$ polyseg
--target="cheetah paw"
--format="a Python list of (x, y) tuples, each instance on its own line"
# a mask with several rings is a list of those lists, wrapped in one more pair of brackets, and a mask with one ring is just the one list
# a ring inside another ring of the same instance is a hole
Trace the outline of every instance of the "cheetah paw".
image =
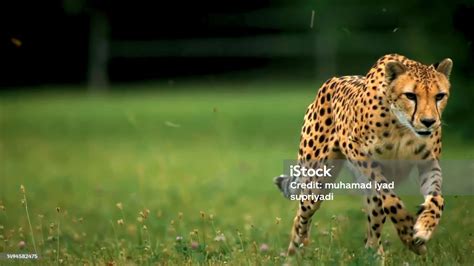
[(411, 244), (410, 246), (409, 244), (409, 249), (413, 252), (418, 255), (423, 255), (427, 253), (427, 249), (425, 243), (426, 242), (418, 241), (417, 241), (414, 239)]
[(421, 223), (416, 223), (414, 227), (415, 235), (414, 233), (413, 239), (413, 243), (415, 246), (419, 246), (423, 245), (428, 242), (432, 235), (433, 231), (432, 229), (428, 228), (422, 226)]
[(422, 223), (416, 223), (414, 227), (415, 235), (414, 233), (413, 239), (411, 242), (410, 249), (414, 252), (419, 255), (424, 255), (427, 251), (426, 244), (431, 237), (432, 233), (432, 230), (425, 228), (420, 224)]

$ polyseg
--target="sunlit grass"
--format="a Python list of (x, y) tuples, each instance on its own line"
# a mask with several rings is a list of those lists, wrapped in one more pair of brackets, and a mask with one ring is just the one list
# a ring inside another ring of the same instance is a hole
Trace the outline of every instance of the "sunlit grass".
[[(259, 91), (248, 88), (244, 90), (202, 91), (178, 88), (176, 92), (167, 90), (159, 92), (117, 93), (106, 96), (92, 96), (79, 93), (69, 94), (40, 94), (12, 95), (1, 98), (0, 123), (0, 252), (19, 253), (34, 253), (35, 246), (44, 263), (85, 264), (167, 263), (174, 264), (282, 264), (289, 261), (285, 256), (291, 224), (296, 206), (282, 197), (272, 183), (272, 177), (281, 173), (284, 159), (293, 159), (296, 154), (300, 127), (306, 106), (314, 97), (315, 90), (297, 90), (286, 88)], [(312, 242), (305, 252), (288, 262), (324, 265), (362, 265), (374, 262), (374, 254), (364, 249), (365, 219), (362, 201), (359, 196), (340, 196), (335, 201), (324, 203), (314, 218), (312, 228)], [(398, 239), (392, 225), (387, 223), (384, 232), (386, 263), (390, 265), (433, 263), (440, 265), (469, 264), (474, 258), (472, 197), (448, 197), (442, 221), (434, 239), (428, 244), (429, 254), (425, 257), (418, 257), (404, 248)], [(443, 151), (447, 158), (473, 158), (474, 146), (461, 139), (449, 138), (456, 133), (448, 130)], [(422, 200), (421, 196), (404, 198), (413, 211)], [(28, 213), (22, 204), (28, 202)]]

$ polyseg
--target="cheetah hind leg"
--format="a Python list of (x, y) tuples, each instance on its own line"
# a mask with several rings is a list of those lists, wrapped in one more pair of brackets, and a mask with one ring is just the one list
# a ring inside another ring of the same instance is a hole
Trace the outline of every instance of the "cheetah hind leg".
[(309, 244), (309, 238), (311, 226), (311, 216), (320, 208), (321, 202), (319, 201), (315, 202), (305, 201), (301, 201), (299, 207), (296, 217), (295, 217), (291, 232), (291, 240), (288, 249), (288, 255), (294, 255), (298, 249)]
[[(290, 243), (288, 249), (288, 255), (293, 255), (301, 247), (306, 246), (310, 243), (309, 236), (311, 225), (312, 217), (320, 207), (323, 201), (324, 200), (300, 200), (298, 208), (291, 231), (291, 238)], [(330, 183), (334, 182), (340, 171), (343, 165), (342, 161), (331, 161), (326, 162), (327, 165), (333, 165), (333, 176), (325, 178), (324, 182)], [(313, 190), (303, 189), (300, 193), (302, 195), (326, 195), (331, 192), (325, 189), (317, 190)], [(322, 180), (314, 180), (312, 181), (322, 182)], [(335, 157), (330, 158), (334, 159)]]

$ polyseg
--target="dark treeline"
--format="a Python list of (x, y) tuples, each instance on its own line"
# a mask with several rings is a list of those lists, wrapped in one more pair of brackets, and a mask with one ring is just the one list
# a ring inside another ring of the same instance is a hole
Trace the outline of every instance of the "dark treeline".
[(395, 1), (316, 1), (298, 5), (291, 1), (190, 1), (186, 3), (170, 1), (151, 4), (144, 1), (134, 2), (65, 0), (61, 1), (32, 2), (17, 1), (2, 9), (3, 26), (1, 43), (2, 73), (0, 80), (1, 87), (28, 86), (59, 83), (85, 84), (89, 82), (107, 82), (137, 81), (153, 79), (198, 78), (204, 76), (247, 76), (269, 78), (275, 76), (282, 78), (318, 80), (331, 75), (350, 74), (363, 74), (381, 54), (396, 52), (426, 62), (433, 62), (449, 56), (456, 62), (454, 76), (464, 79), (472, 75), (473, 50), (472, 45), (473, 36), (469, 29), (473, 15), (473, 6), (466, 1), (419, 1), (415, 3)]

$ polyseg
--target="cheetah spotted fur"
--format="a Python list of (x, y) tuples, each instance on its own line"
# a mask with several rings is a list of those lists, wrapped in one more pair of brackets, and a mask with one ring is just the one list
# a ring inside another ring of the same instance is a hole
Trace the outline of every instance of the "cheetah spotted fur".
[[(382, 228), (387, 219), (393, 223), (401, 240), (409, 249), (418, 254), (424, 254), (426, 250), (426, 243), (439, 223), (444, 205), (441, 189), (442, 178), (439, 163), (441, 151), (441, 115), (447, 103), (450, 88), (449, 77), (452, 67), (452, 61), (448, 58), (432, 65), (425, 65), (396, 54), (390, 54), (382, 57), (375, 63), (366, 76), (351, 76), (335, 77), (326, 81), (319, 90), (315, 100), (308, 106), (301, 132), (301, 138), (298, 159), (299, 164), (315, 167), (317, 163), (344, 160), (360, 175), (370, 181), (384, 183), (407, 175), (404, 173), (388, 174), (382, 161), (391, 160), (406, 160), (414, 163), (409, 167), (405, 167), (401, 170), (409, 172), (412, 167), (418, 168), (420, 180), (420, 190), (424, 197), (424, 201), (415, 217), (409, 213), (399, 196), (393, 191), (389, 189), (370, 191), (366, 196), (367, 227), (366, 246), (375, 250), (380, 254), (384, 254), (381, 239)], [(322, 201), (307, 200), (300, 202), (291, 232), (291, 239), (288, 250), (289, 255), (295, 253), (298, 248), (308, 243), (312, 216), (319, 208)], [(312, 194), (323, 194), (328, 192), (304, 189), (297, 191), (292, 190), (289, 184), (296, 178), (288, 176), (275, 177), (275, 183), (287, 198), (291, 193)], [(343, 165), (337, 164), (332, 173), (337, 173)], [(309, 182), (309, 178), (299, 177), (298, 182)]]

